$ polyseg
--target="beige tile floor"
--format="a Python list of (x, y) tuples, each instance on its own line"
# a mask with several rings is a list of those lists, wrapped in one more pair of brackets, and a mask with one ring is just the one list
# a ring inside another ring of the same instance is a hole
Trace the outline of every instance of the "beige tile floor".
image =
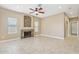
[(24, 39), (20, 40), (22, 39), (12, 41), (4, 42), (0, 42), (0, 54), (16, 54), (14, 53), (19, 54), (71, 54), (75, 53), (76, 54), (77, 53), (78, 55), (79, 51), (79, 40), (77, 38), (73, 37), (71, 39), (71, 37), (64, 39), (66, 40), (52, 38), (44, 37), (38, 36), (40, 37), (33, 37)]

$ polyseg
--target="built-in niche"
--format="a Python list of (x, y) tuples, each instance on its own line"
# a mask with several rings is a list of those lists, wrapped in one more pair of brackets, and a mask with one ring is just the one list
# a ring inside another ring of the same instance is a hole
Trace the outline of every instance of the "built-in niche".
[(29, 16), (24, 16), (24, 27), (31, 27), (31, 17)]

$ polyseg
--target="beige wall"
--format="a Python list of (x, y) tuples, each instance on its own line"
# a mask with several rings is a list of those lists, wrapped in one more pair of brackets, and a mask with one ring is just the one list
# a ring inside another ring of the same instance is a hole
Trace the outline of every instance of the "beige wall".
[[(23, 22), (22, 24), (24, 17), (24, 15), (16, 12), (11, 11), (4, 9), (0, 8), (0, 40), (6, 39), (4, 40), (9, 39), (11, 39), (16, 37), (20, 37), (20, 30), (23, 26)], [(17, 27), (18, 32), (15, 34), (10, 35), (12, 34), (10, 34), (9, 36), (7, 28), (7, 23), (8, 17), (16, 17), (17, 19), (17, 23), (18, 29)]]
[(41, 20), (41, 34), (48, 35), (53, 37), (62, 38), (63, 40), (64, 36), (64, 13), (60, 13), (60, 14), (50, 16)]
[(78, 17), (78, 38), (79, 36), (79, 15)]

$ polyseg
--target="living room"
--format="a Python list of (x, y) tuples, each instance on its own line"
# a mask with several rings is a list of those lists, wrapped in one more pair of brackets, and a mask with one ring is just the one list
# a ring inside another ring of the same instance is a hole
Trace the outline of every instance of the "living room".
[[(79, 53), (78, 47), (74, 45), (78, 45), (79, 43), (79, 29), (78, 31), (79, 27), (79, 16), (78, 11), (79, 5), (77, 4), (73, 5), (75, 4), (1, 4), (0, 7), (0, 46), (1, 50), (0, 48), (0, 53), (20, 53), (18, 54), (23, 53), (33, 53), (31, 54), (36, 53)], [(3, 48), (2, 46), (3, 44)], [(13, 47), (15, 48), (12, 48)], [(11, 49), (13, 50), (10, 50)]]

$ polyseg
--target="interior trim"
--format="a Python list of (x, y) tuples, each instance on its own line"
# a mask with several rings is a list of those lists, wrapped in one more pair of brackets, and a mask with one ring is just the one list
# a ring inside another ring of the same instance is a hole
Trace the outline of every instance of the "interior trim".
[(64, 41), (64, 37), (60, 37), (48, 35), (44, 34), (40, 34), (40, 36), (43, 36), (52, 38), (63, 39)]
[(7, 42), (11, 41), (18, 40), (21, 38), (19, 37), (17, 38), (16, 38), (5, 40), (0, 41), (0, 43), (3, 42)]

